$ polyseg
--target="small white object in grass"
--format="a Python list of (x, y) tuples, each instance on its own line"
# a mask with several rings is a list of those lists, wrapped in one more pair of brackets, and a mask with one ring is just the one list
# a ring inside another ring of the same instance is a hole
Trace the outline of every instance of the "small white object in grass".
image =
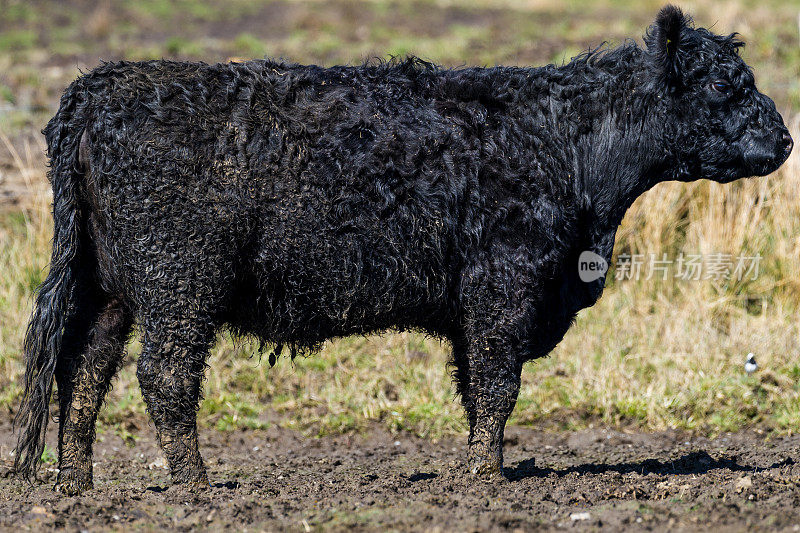
[(745, 372), (749, 375), (756, 371), (758, 369), (758, 365), (756, 361), (753, 353), (749, 353), (744, 366)]
[(569, 518), (573, 521), (582, 521), (589, 520), (591, 517), (589, 512), (580, 512), (576, 513), (572, 513)]

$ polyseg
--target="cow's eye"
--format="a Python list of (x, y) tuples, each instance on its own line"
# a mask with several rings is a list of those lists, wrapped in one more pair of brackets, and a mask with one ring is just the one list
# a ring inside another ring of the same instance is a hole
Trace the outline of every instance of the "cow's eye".
[(719, 79), (721, 80), (715, 80), (711, 82), (710, 87), (713, 91), (718, 92), (722, 94), (727, 94), (731, 92), (732, 86), (728, 81)]

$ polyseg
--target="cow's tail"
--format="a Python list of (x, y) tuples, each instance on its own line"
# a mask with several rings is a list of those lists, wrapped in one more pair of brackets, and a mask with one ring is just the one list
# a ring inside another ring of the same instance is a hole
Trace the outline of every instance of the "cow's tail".
[(15, 471), (27, 480), (35, 476), (45, 445), (45, 435), (49, 418), (49, 407), (55, 370), (60, 356), (66, 322), (73, 307), (80, 242), (79, 180), (83, 175), (83, 163), (79, 154), (85, 130), (85, 93), (77, 80), (63, 95), (59, 110), (43, 131), (46, 138), (50, 163), (48, 175), (53, 191), (54, 232), (49, 273), (37, 291), (34, 310), (28, 325), (23, 347), (25, 365), (23, 398), (14, 423), (15, 429), (20, 429), (15, 456)]

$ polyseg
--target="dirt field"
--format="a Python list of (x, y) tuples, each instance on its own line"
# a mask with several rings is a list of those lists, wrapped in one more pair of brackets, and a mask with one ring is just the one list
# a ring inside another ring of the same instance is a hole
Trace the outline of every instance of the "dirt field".
[(245, 529), (252, 530), (352, 530), (379, 529), (443, 531), (561, 529), (710, 530), (800, 530), (800, 466), (793, 459), (800, 444), (800, 436), (766, 440), (753, 431), (722, 435), (711, 440), (678, 433), (630, 434), (599, 429), (557, 433), (510, 427), (506, 438), (506, 480), (495, 483), (476, 482), (464, 470), (465, 437), (434, 442), (376, 428), (365, 433), (313, 439), (276, 426), (264, 431), (202, 432), (201, 441), (213, 486), (192, 493), (172, 486), (149, 427), (136, 432), (135, 446), (107, 433), (96, 448), (95, 489), (80, 497), (64, 497), (51, 489), (56, 474), (52, 467), (42, 472), (43, 482), (30, 486), (9, 476), (11, 439), (7, 423), (0, 433), (3, 475), (0, 479), (0, 528), (66, 527), (71, 530)]

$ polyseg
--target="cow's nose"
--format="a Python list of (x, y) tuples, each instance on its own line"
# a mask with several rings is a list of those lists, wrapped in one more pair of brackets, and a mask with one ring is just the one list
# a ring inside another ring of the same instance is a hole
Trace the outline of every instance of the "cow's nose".
[(788, 131), (784, 131), (781, 138), (781, 144), (787, 156), (790, 154), (793, 148), (793, 140), (791, 136)]

